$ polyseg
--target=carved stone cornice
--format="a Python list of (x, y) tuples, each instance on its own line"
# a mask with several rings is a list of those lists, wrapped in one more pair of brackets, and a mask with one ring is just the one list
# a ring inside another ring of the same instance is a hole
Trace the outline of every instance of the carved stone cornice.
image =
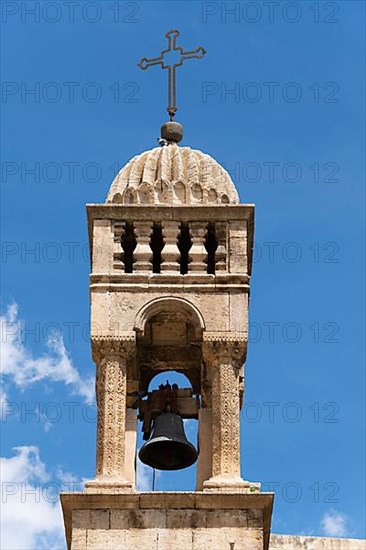
[(92, 335), (91, 341), (92, 345), (92, 355), (93, 359), (97, 364), (107, 359), (116, 359), (114, 360), (122, 359), (126, 360), (136, 351), (136, 334), (134, 331), (130, 331), (117, 335)]
[(246, 359), (247, 345), (247, 337), (244, 333), (230, 332), (208, 332), (203, 334), (202, 352), (204, 361), (210, 365), (215, 366), (224, 363), (230, 363), (237, 371), (241, 368)]

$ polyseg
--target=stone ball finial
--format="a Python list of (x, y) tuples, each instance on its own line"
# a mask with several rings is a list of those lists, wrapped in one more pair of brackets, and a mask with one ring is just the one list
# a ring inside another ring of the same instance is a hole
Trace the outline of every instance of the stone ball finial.
[(178, 143), (182, 140), (183, 136), (183, 126), (179, 123), (174, 121), (170, 121), (165, 123), (161, 127), (161, 138), (169, 142), (173, 142)]

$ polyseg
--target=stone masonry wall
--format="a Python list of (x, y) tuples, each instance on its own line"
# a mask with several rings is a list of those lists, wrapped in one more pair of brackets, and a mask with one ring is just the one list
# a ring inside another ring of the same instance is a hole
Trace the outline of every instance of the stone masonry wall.
[(329, 538), (287, 535), (278, 535), (272, 534), (270, 540), (270, 545), (269, 550), (366, 550), (366, 541), (359, 539)]
[(73, 510), (73, 522), (71, 550), (220, 550), (263, 550), (262, 517), (261, 510), (139, 510)]

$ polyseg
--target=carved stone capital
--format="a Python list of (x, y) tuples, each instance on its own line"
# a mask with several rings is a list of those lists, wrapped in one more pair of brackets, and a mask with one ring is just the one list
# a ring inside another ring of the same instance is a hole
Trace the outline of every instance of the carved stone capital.
[(126, 361), (130, 356), (132, 356), (136, 348), (136, 337), (135, 332), (131, 331), (117, 336), (101, 336), (93, 335), (91, 340), (92, 344), (92, 356), (94, 361), (98, 364), (105, 360), (116, 359), (114, 360), (122, 359)]
[(247, 346), (247, 336), (240, 333), (228, 332), (208, 332), (203, 334), (203, 343), (202, 348), (204, 361), (214, 367), (223, 363), (229, 363), (238, 371), (239, 371), (246, 359)]

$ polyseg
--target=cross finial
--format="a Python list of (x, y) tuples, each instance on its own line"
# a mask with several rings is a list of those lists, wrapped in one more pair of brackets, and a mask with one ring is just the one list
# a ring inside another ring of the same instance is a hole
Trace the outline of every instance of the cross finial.
[(185, 60), (193, 58), (201, 59), (205, 55), (206, 51), (203, 47), (199, 47), (191, 51), (183, 51), (182, 47), (176, 45), (177, 38), (180, 34), (178, 30), (171, 30), (165, 35), (168, 40), (168, 45), (167, 49), (163, 50), (159, 56), (152, 58), (142, 58), (138, 65), (141, 69), (145, 70), (151, 66), (160, 64), (162, 69), (168, 69), (168, 106), (167, 110), (172, 121), (177, 110), (176, 99), (176, 68), (182, 65)]

